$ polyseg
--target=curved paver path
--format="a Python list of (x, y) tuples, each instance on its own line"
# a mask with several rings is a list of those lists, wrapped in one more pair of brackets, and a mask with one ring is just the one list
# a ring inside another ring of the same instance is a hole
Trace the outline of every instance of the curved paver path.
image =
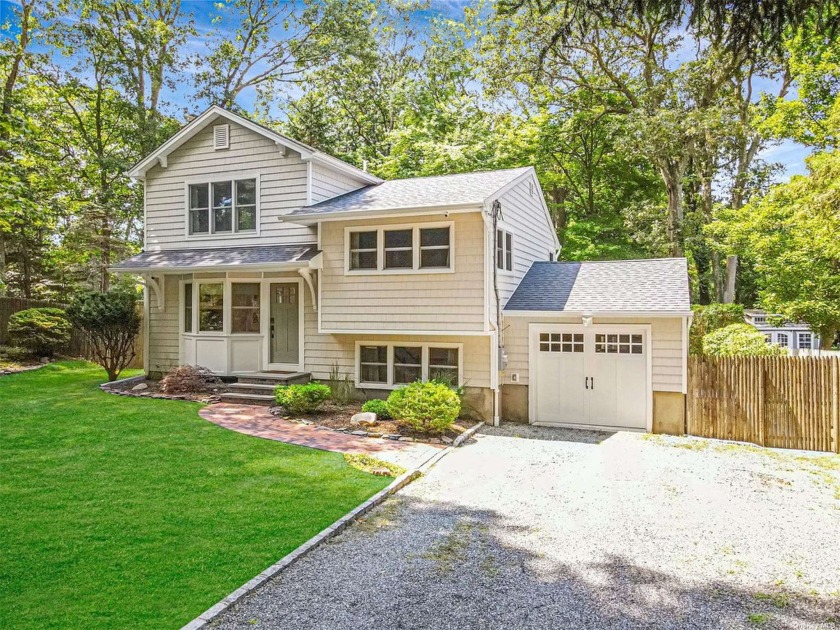
[(364, 453), (409, 469), (416, 468), (424, 463), (443, 447), (421, 443), (400, 442), (393, 440), (361, 437), (290, 422), (274, 416), (265, 407), (222, 403), (218, 403), (202, 408), (199, 412), (201, 417), (221, 427), (256, 437), (330, 451), (346, 453)]

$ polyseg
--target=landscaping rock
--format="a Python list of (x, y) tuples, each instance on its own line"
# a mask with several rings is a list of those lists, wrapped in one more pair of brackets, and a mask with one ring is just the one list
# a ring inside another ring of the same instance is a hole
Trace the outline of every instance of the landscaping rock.
[(430, 438), (426, 441), (431, 444), (440, 444), (442, 443), (440, 439), (438, 438)]
[(354, 431), (350, 432), (351, 435), (360, 436), (366, 436), (369, 434), (365, 431), (359, 430)]
[(410, 437), (402, 436), (397, 439), (402, 442), (413, 442), (415, 441), (414, 438)]
[(132, 391), (143, 391), (148, 389), (148, 385), (145, 383), (141, 383), (137, 385), (135, 385), (132, 389)]
[(443, 437), (442, 438), (442, 442), (445, 444), (450, 445), (454, 442), (453, 441), (451, 438), (445, 436)]
[(368, 437), (375, 438), (380, 438), (382, 437), (382, 433), (376, 432), (369, 432), (368, 435)]
[(362, 412), (356, 414), (352, 416), (350, 421), (352, 425), (359, 426), (377, 426), (377, 417), (375, 413), (369, 412)]

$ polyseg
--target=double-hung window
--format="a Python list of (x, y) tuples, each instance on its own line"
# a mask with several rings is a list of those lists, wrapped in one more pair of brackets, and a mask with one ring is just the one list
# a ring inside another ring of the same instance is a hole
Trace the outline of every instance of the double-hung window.
[(206, 283), (203, 282), (198, 285), (198, 332), (223, 332), (224, 328), (224, 284), (220, 282)]
[(498, 270), (513, 271), (513, 234), (503, 229), (497, 229), (496, 234), (496, 266)]
[(418, 381), (431, 380), (440, 380), (453, 387), (460, 385), (462, 365), (462, 348), (460, 344), (391, 342), (358, 342), (356, 358), (357, 368), (357, 385), (361, 387), (376, 388), (392, 388)]
[(811, 333), (805, 332), (807, 333), (798, 333), (798, 349), (812, 349), (812, 337)]
[(230, 179), (192, 184), (188, 185), (188, 223), (190, 235), (247, 233), (257, 231), (257, 178), (248, 179)]
[(236, 282), (231, 285), (231, 294), (232, 298), (231, 309), (232, 320), (231, 333), (260, 333), (260, 283), (252, 283)]
[(380, 228), (348, 228), (346, 234), (347, 252), (346, 271), (368, 273), (382, 271), (401, 273), (430, 273), (454, 270), (453, 261), (453, 223), (416, 226), (392, 226)]

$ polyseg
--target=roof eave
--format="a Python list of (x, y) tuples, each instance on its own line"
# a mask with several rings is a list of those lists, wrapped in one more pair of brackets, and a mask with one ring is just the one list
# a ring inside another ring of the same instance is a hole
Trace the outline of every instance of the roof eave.
[(437, 205), (429, 206), (420, 206), (398, 207), (365, 211), (361, 210), (354, 210), (338, 211), (331, 213), (303, 213), (295, 215), (287, 215), (279, 217), (282, 222), (294, 223), (304, 225), (311, 225), (322, 222), (329, 221), (354, 220), (368, 218), (381, 218), (388, 215), (407, 216), (443, 214), (469, 212), (480, 212), (482, 208), (482, 203), (471, 203), (467, 204), (455, 204), (444, 206)]
[(290, 261), (278, 263), (250, 263), (204, 266), (200, 265), (196, 266), (140, 267), (123, 267), (115, 266), (107, 268), (109, 272), (119, 274), (174, 273), (188, 273), (234, 271), (243, 270), (276, 271), (308, 267), (313, 259)]
[(578, 310), (574, 311), (558, 310), (536, 310), (506, 309), (502, 310), (505, 316), (518, 317), (581, 317), (585, 316), (590, 317), (632, 317), (665, 318), (687, 317), (693, 314), (691, 310), (628, 310), (602, 311)]

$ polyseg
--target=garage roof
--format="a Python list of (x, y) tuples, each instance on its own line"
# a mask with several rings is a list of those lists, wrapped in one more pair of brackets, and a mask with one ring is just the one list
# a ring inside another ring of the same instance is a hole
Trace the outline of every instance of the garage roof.
[(558, 312), (582, 314), (620, 313), (624, 314), (647, 313), (685, 315), (690, 314), (690, 298), (686, 258), (668, 258), (664, 259), (570, 262), (534, 262), (505, 306), (505, 312)]

